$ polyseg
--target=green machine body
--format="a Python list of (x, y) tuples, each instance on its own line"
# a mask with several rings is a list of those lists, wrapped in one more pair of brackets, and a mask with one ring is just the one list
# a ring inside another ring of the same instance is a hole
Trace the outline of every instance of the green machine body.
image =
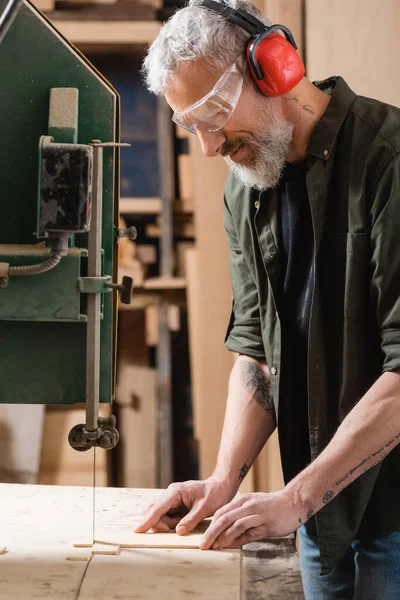
[[(114, 394), (117, 300), (116, 289), (117, 263), (119, 160), (119, 96), (112, 87), (79, 52), (60, 35), (43, 15), (28, 2), (24, 0), (0, 45), (0, 108), (1, 122), (0, 149), (0, 366), (1, 372), (0, 403), (59, 404), (87, 403), (86, 422), (71, 441), (75, 448), (85, 450), (94, 445), (111, 446), (115, 441), (105, 440), (98, 424), (98, 404), (111, 402)], [(109, 439), (115, 422), (103, 423)], [(7, 6), (7, 0), (0, 0), (0, 16)], [(125, 282), (125, 295), (130, 294), (131, 282)]]

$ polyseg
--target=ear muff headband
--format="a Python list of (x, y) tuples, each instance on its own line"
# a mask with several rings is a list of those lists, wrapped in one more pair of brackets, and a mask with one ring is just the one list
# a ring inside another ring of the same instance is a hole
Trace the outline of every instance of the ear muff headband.
[[(243, 29), (251, 35), (246, 52), (250, 64), (250, 68), (254, 81), (264, 95), (271, 96), (279, 96), (288, 92), (300, 82), (304, 75), (305, 69), (300, 57), (296, 52), (297, 47), (292, 34), (288, 28), (278, 24), (268, 27), (255, 17), (240, 9), (234, 9), (220, 2), (213, 0), (205, 0), (197, 6), (206, 8), (214, 12)], [(286, 40), (274, 32), (283, 31)]]
[(238, 9), (234, 9), (220, 2), (213, 0), (204, 0), (198, 6), (207, 8), (214, 12), (215, 12), (244, 29), (253, 36), (257, 35), (266, 29), (265, 25), (255, 17), (244, 11)]

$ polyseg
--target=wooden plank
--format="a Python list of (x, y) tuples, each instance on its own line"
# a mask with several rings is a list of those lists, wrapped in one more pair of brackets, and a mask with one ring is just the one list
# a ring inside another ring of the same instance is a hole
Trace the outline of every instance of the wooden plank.
[(176, 273), (178, 277), (186, 278), (187, 273), (186, 266), (187, 268), (186, 261), (186, 252), (191, 249), (195, 247), (193, 242), (178, 242), (176, 245), (176, 253), (177, 269)]
[(150, 347), (157, 346), (158, 342), (158, 314), (157, 305), (152, 304), (146, 307), (145, 311), (146, 325), (146, 344)]
[[(133, 531), (134, 521), (129, 527), (121, 526), (117, 529), (104, 523), (103, 526), (97, 529), (96, 534), (100, 541), (99, 543), (119, 546), (122, 548), (180, 548), (195, 549), (199, 547), (202, 538), (209, 525), (210, 520), (205, 520), (192, 532), (186, 535), (182, 536), (174, 532), (167, 532), (157, 533), (152, 532), (142, 533), (136, 533)], [(230, 551), (235, 553), (239, 551)]]
[(169, 330), (173, 332), (177, 332), (180, 331), (181, 327), (181, 322), (180, 307), (176, 305), (169, 305), (168, 308), (168, 314), (167, 318), (168, 322), (168, 326)]
[(192, 202), (194, 193), (193, 184), (193, 158), (189, 155), (183, 154), (178, 156), (178, 165), (179, 181), (180, 197), (183, 202)]
[(54, 10), (55, 6), (55, 0), (33, 0), (33, 2), (32, 2), (37, 8), (43, 12), (48, 12)]
[(168, 327), (168, 303), (162, 302), (157, 306), (158, 314), (158, 342), (156, 355), (157, 359), (158, 380), (157, 407), (157, 486), (167, 488), (173, 481), (173, 426), (172, 403), (172, 364), (171, 341), (170, 333)]
[(191, 379), (194, 437), (198, 442), (200, 439), (200, 434), (202, 391), (201, 369), (200, 362), (202, 358), (201, 319), (200, 292), (200, 288), (197, 263), (197, 249), (194, 247), (186, 250), (185, 257), (185, 268), (187, 276), (187, 297), (188, 319), (189, 344)]
[(120, 45), (139, 45), (151, 43), (157, 35), (161, 27), (161, 23), (150, 21), (120, 21), (116, 22), (108, 21), (57, 21), (56, 19), (51, 22), (63, 36), (76, 45), (97, 44), (104, 46), (111, 44), (115, 46)]
[(392, 75), (398, 71), (398, 57), (400, 49), (399, 27), (400, 19), (400, 3), (396, 0), (369, 0), (367, 4), (364, 0), (336, 0), (332, 2), (328, 0), (307, 0), (306, 5), (307, 75), (312, 79), (322, 79), (337, 73), (343, 76), (356, 93), (373, 97), (398, 106), (400, 94), (400, 78)]
[(186, 289), (186, 280), (182, 278), (174, 277), (159, 277), (157, 278), (151, 278), (144, 281), (143, 287), (148, 290), (167, 289)]
[(136, 246), (137, 255), (139, 259), (144, 265), (155, 264), (157, 263), (157, 249), (155, 245), (149, 244), (141, 244)]
[(150, 368), (131, 364), (123, 364), (120, 369), (118, 377), (118, 383), (116, 391), (116, 402), (119, 406), (119, 418), (118, 427), (120, 435), (119, 450), (120, 461), (119, 468), (120, 484), (126, 487), (139, 487), (150, 488), (156, 486), (156, 402), (157, 374), (155, 370)]
[(161, 212), (162, 203), (161, 198), (134, 198), (126, 197), (120, 199), (119, 203), (120, 213), (123, 214), (160, 214)]
[[(133, 365), (137, 366), (148, 367), (149, 361), (149, 350), (146, 344), (145, 325), (144, 310), (138, 310), (134, 310), (121, 312), (119, 316), (118, 339), (118, 377), (122, 369), (126, 365)], [(135, 292), (132, 298), (135, 299)], [(125, 274), (129, 275), (129, 271)], [(127, 307), (130, 305), (122, 305)]]
[(92, 555), (118, 556), (120, 553), (120, 546), (118, 545), (96, 541), (95, 541), (92, 547)]
[[(194, 224), (190, 222), (186, 222), (178, 223), (174, 222), (174, 236), (181, 238), (195, 238), (195, 229)], [(157, 224), (148, 224), (146, 227), (146, 235), (151, 238), (160, 238), (161, 234), (161, 227)]]
[[(190, 139), (194, 170), (195, 210), (196, 215), (197, 273), (198, 305), (200, 309), (197, 315), (198, 323), (195, 327), (196, 343), (198, 344), (197, 361), (193, 368), (198, 371), (195, 377), (197, 392), (201, 400), (197, 414), (198, 421), (195, 426), (199, 441), (200, 477), (204, 478), (210, 475), (215, 465), (225, 410), (229, 375), (232, 368), (232, 357), (224, 345), (224, 339), (229, 320), (232, 302), (229, 269), (229, 257), (226, 237), (223, 227), (223, 189), (227, 174), (227, 168), (221, 157), (209, 159), (204, 156), (197, 137), (193, 135)], [(189, 316), (189, 322), (194, 322)]]
[(44, 421), (44, 407), (39, 405), (14, 405), (0, 404), (0, 481), (12, 483), (37, 483), (38, 481)]

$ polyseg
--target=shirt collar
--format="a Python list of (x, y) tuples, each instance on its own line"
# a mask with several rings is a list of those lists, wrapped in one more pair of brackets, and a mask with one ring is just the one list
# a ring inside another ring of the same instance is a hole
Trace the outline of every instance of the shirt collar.
[(322, 81), (314, 82), (315, 85), (324, 92), (331, 94), (331, 99), (324, 114), (322, 116), (312, 133), (307, 149), (307, 154), (314, 156), (323, 160), (329, 159), (337, 136), (340, 129), (349, 112), (350, 108), (357, 96), (349, 87), (341, 77), (332, 77)]

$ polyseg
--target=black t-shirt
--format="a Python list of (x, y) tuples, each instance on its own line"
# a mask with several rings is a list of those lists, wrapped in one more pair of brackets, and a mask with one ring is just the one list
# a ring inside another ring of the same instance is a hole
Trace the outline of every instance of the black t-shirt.
[(280, 443), (286, 444), (289, 451), (290, 460), (288, 479), (291, 479), (310, 462), (308, 412), (307, 355), (310, 314), (314, 282), (314, 247), (312, 221), (306, 182), (307, 167), (305, 162), (286, 164), (279, 186), (279, 215), (281, 255), (281, 296), (278, 302), (278, 309), (282, 332), (279, 418), (290, 424), (290, 433), (284, 440), (280, 435)]

